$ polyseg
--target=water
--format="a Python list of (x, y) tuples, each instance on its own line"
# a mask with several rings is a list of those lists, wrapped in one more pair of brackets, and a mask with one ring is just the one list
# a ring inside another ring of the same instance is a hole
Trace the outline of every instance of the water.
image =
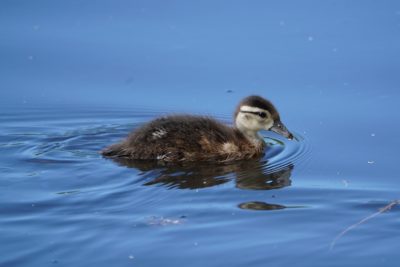
[[(400, 258), (397, 253), (400, 206), (392, 201), (400, 199), (398, 184), (399, 113), (396, 108), (400, 99), (399, 83), (400, 7), (398, 1), (355, 1), (293, 2), (271, 3), (257, 0), (248, 5), (238, 1), (193, 3), (174, 1), (123, 1), (118, 5), (105, 1), (87, 3), (19, 2), (3, 1), (0, 5), (0, 28), (3, 34), (0, 46), (0, 175), (0, 266), (187, 266), (397, 266)], [(263, 159), (225, 164), (190, 164), (171, 166), (115, 161), (100, 157), (100, 149), (125, 137), (131, 130), (160, 115), (184, 112), (211, 115), (229, 124), (234, 107), (242, 97), (256, 93), (269, 98), (276, 104), (286, 126), (297, 135), (298, 141), (286, 141), (272, 133), (262, 132), (269, 147)], [(380, 214), (376, 212), (393, 202), (392, 209)]]

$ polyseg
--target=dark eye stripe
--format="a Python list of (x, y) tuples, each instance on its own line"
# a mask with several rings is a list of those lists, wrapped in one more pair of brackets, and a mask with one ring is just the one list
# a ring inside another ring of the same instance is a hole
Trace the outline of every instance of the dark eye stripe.
[(239, 111), (243, 113), (248, 113), (257, 115), (262, 118), (266, 118), (267, 114), (264, 112), (259, 112), (245, 111)]

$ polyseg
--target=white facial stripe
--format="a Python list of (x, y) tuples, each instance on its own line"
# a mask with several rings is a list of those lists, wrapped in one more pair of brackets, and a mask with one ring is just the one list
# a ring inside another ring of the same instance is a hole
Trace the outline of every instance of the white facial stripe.
[(270, 113), (266, 110), (260, 108), (248, 106), (241, 106), (240, 111), (241, 112), (263, 112), (267, 114), (267, 118), (271, 118), (272, 117)]
[(240, 111), (249, 112), (269, 112), (265, 110), (260, 108), (248, 106), (241, 106)]

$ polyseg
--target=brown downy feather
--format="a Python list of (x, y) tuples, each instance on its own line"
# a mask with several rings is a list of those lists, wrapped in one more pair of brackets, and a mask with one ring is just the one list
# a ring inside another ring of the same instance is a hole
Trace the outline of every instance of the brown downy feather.
[(220, 123), (213, 119), (208, 117), (182, 115), (178, 116), (171, 116), (158, 118), (139, 128), (129, 135), (127, 139), (118, 144), (111, 145), (102, 151), (103, 155), (109, 157), (124, 157), (134, 159), (155, 159), (172, 162), (179, 161), (226, 161), (253, 158), (262, 155), (263, 151), (264, 145), (255, 146), (238, 130)]

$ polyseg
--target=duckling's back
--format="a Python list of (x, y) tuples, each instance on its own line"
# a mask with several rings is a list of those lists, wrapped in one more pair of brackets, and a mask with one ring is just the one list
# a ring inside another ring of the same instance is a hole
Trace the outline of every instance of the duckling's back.
[(129, 135), (127, 139), (120, 143), (111, 146), (102, 151), (104, 156), (117, 157), (125, 157), (133, 159), (154, 159), (166, 161), (195, 161), (214, 160), (223, 161), (232, 159), (249, 158), (261, 153), (263, 149), (255, 149), (253, 145), (237, 130), (207, 117), (193, 116), (169, 116), (156, 119), (145, 125), (139, 128)]

